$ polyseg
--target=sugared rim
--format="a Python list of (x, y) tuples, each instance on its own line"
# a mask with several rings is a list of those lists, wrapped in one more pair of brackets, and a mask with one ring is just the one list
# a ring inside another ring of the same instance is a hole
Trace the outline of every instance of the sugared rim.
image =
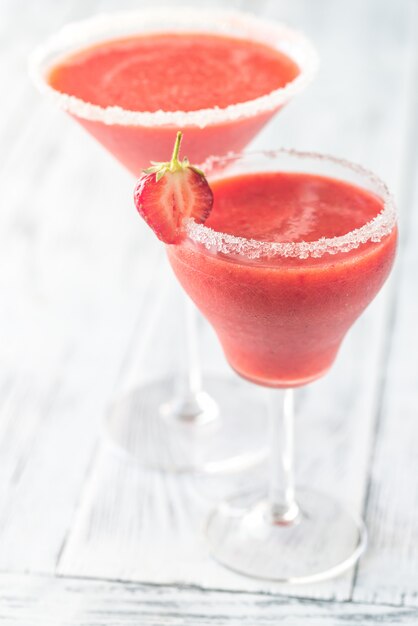
[(207, 250), (229, 255), (237, 255), (250, 259), (281, 257), (290, 257), (304, 259), (311, 257), (318, 258), (326, 254), (332, 255), (343, 252), (348, 252), (370, 241), (377, 243), (391, 232), (396, 223), (396, 210), (394, 200), (386, 185), (378, 176), (361, 166), (348, 161), (331, 156), (313, 152), (302, 152), (291, 149), (279, 149), (279, 150), (254, 153), (245, 153), (239, 154), (231, 153), (223, 157), (209, 157), (201, 167), (210, 179), (211, 172), (215, 167), (217, 172), (233, 162), (245, 158), (255, 158), (259, 157), (275, 159), (281, 155), (287, 155), (305, 159), (315, 159), (321, 161), (326, 161), (338, 165), (364, 177), (375, 188), (375, 192), (383, 202), (383, 208), (374, 218), (363, 226), (341, 236), (329, 238), (324, 237), (315, 241), (283, 242), (268, 242), (236, 236), (216, 231), (202, 224), (198, 224), (191, 219), (186, 222), (186, 230), (188, 238), (196, 243), (202, 244)]
[[(281, 23), (262, 20), (248, 13), (233, 11), (194, 9), (190, 7), (159, 7), (159, 8), (103, 14), (81, 21), (68, 24), (35, 50), (29, 58), (29, 71), (32, 79), (40, 91), (53, 99), (58, 106), (69, 113), (86, 120), (97, 121), (110, 125), (114, 124), (130, 126), (174, 126), (180, 128), (191, 126), (203, 127), (241, 119), (272, 111), (282, 106), (311, 82), (318, 68), (318, 58), (316, 52), (305, 36)], [(234, 36), (230, 29), (242, 29), (235, 36), (254, 40), (265, 43), (271, 39), (296, 62), (300, 70), (299, 75), (284, 86), (258, 98), (222, 108), (216, 107), (191, 111), (160, 111), (151, 112), (126, 110), (118, 106), (103, 107), (86, 102), (79, 98), (60, 92), (49, 85), (46, 76), (53, 63), (47, 60), (55, 54), (55, 61), (63, 56), (62, 46), (73, 46), (88, 47), (90, 38), (103, 36), (102, 42), (116, 38), (108, 34), (126, 26), (131, 29), (128, 34), (135, 34), (134, 24), (154, 23), (157, 18), (162, 26), (152, 32), (166, 32), (170, 22), (192, 30), (196, 22), (208, 26), (207, 32), (211, 32), (209, 25), (214, 25), (214, 32)]]

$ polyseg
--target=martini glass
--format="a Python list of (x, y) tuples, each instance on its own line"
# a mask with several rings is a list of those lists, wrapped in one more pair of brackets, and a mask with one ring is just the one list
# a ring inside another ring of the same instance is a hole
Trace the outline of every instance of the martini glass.
[[(161, 7), (156, 9), (101, 15), (66, 26), (34, 52), (30, 60), (30, 73), (39, 89), (59, 107), (67, 112), (136, 176), (152, 161), (165, 161), (170, 153), (176, 131), (180, 129), (184, 132), (184, 153), (193, 163), (199, 163), (212, 154), (222, 154), (243, 149), (271, 117), (310, 82), (315, 73), (317, 62), (316, 53), (303, 35), (279, 23), (264, 21), (243, 13), (227, 11)], [(149, 34), (162, 32), (187, 32), (225, 35), (264, 43), (285, 54), (295, 62), (300, 70), (297, 76), (283, 87), (256, 99), (221, 108), (215, 107), (191, 111), (129, 111), (117, 106), (101, 107), (53, 89), (47, 80), (50, 69), (71, 53), (95, 44), (138, 34)], [(238, 396), (236, 382), (219, 377), (206, 377), (204, 389), (197, 347), (196, 313), (193, 305), (187, 300), (185, 316), (186, 340), (183, 355), (188, 362), (178, 370), (183, 372), (173, 390), (170, 379), (162, 379), (139, 387), (113, 406), (106, 419), (107, 432), (119, 447), (135, 457), (145, 466), (173, 471), (197, 471), (214, 472), (235, 469), (261, 461), (266, 451), (264, 430), (259, 428), (263, 409), (257, 397), (249, 392), (243, 403)], [(240, 425), (245, 423), (245, 433)]]
[[(337, 575), (354, 564), (366, 547), (366, 532), (363, 522), (332, 497), (309, 489), (295, 488), (293, 451), (294, 388), (320, 378), (331, 366), (346, 332), (378, 292), (389, 274), (395, 254), (397, 235), (395, 206), (386, 187), (377, 177), (358, 166), (323, 155), (281, 150), (211, 159), (205, 166), (216, 197), (226, 185), (239, 185), (247, 174), (276, 172), (301, 175), (323, 176), (346, 194), (352, 194), (353, 185), (373, 210), (360, 213), (351, 195), (343, 211), (351, 211), (357, 225), (352, 231), (340, 236), (305, 242), (297, 238), (284, 242), (260, 241), (215, 231), (189, 219), (186, 239), (179, 245), (167, 246), (169, 259), (181, 284), (214, 327), (230, 365), (243, 377), (268, 388), (270, 411), (270, 466), (268, 487), (240, 493), (219, 505), (209, 517), (206, 530), (213, 557), (234, 571), (258, 578), (287, 582), (313, 582)], [(300, 196), (298, 213), (311, 221), (318, 179), (310, 177)], [(289, 232), (299, 233), (297, 219), (291, 212)], [(267, 192), (260, 189), (260, 204), (268, 204)], [(324, 194), (317, 200), (322, 211)], [(216, 183), (223, 180), (217, 193)]]

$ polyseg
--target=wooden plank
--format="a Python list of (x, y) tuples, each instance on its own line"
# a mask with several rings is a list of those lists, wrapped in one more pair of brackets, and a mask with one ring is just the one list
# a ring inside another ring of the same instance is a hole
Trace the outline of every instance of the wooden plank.
[[(320, 11), (306, 2), (268, 2), (263, 4), (266, 16), (280, 17), (304, 29), (318, 45), (323, 58), (322, 71), (316, 85), (280, 115), (254, 143), (254, 147), (261, 148), (284, 142), (309, 149), (320, 149), (349, 157), (375, 169), (399, 192), (407, 130), (404, 115), (408, 93), (408, 4), (382, 6), (380, 2), (352, 2), (343, 6), (327, 0), (322, 0)], [(99, 454), (59, 567), (61, 573), (116, 577), (159, 583), (183, 582), (216, 588), (271, 591), (320, 598), (345, 600), (351, 596), (352, 575), (315, 586), (293, 588), (248, 580), (228, 572), (210, 560), (201, 530), (207, 512), (221, 496), (250, 481), (258, 481), (262, 470), (233, 479), (201, 479), (143, 474), (103, 448)], [(359, 513), (362, 509), (367, 486), (370, 454), (373, 446), (374, 431), (391, 291), (389, 286), (377, 299), (351, 332), (330, 375), (300, 394), (298, 429), (298, 481), (340, 496)], [(203, 342), (206, 368), (215, 370), (224, 366), (219, 349), (210, 349), (214, 334), (205, 328)], [(142, 366), (135, 355), (140, 336), (132, 345), (132, 360), (124, 375), (133, 380)], [(162, 360), (166, 346), (155, 345), (154, 359)]]
[(418, 264), (418, 217), (416, 209), (418, 198), (418, 154), (416, 148), (418, 137), (418, 122), (416, 115), (418, 104), (418, 6), (416, 6), (415, 21), (416, 43), (414, 91), (410, 99), (410, 120), (409, 158), (404, 172), (405, 188), (402, 200), (403, 204), (410, 209), (408, 219), (400, 220), (401, 240), (397, 267), (399, 279), (394, 312), (392, 318), (392, 332), (387, 354), (387, 365), (382, 382), (383, 396), (372, 468), (371, 482), (367, 503), (367, 523), (370, 529), (370, 544), (368, 561), (360, 565), (354, 591), (354, 599), (378, 602), (403, 603), (418, 606), (418, 479), (416, 445), (418, 434), (417, 412), (418, 402), (418, 387), (416, 377), (418, 365), (418, 339), (417, 324), (418, 308), (416, 268)]
[(106, 153), (71, 122), (39, 97), (25, 75), (28, 51), (69, 18), (81, 17), (95, 10), (94, 2), (73, 3), (44, 5), (45, 15), (32, 5), (21, 16), (15, 4), (0, 8), (0, 25), (7, 47), (1, 61), (2, 77), (16, 97), (3, 108), (5, 124), (0, 126), (0, 199), (1, 205), (0, 266), (0, 568), (53, 570), (63, 545), (99, 435), (100, 427), (133, 330), (140, 321), (143, 304), (149, 299), (148, 314), (152, 317), (154, 297), (153, 281), (160, 282), (165, 270), (161, 262), (161, 251), (148, 231), (140, 227), (132, 205), (132, 180)]
[(3, 626), (27, 625), (84, 626), (159, 626), (163, 623), (168, 626), (239, 626), (247, 624), (253, 626), (272, 626), (281, 623), (291, 626), (308, 623), (312, 626), (367, 626), (372, 624), (411, 625), (416, 624), (418, 619), (418, 609), (412, 608), (349, 603), (316, 602), (265, 595), (205, 591), (195, 588), (148, 586), (129, 583), (37, 576), (7, 575), (1, 574), (0, 579), (0, 619)]
[[(1, 378), (0, 389), (0, 568), (53, 570), (75, 508), (100, 430), (99, 425), (108, 403), (124, 354), (153, 275), (141, 270), (146, 262), (159, 274), (161, 252), (147, 231), (139, 228), (131, 203), (131, 179), (97, 146), (58, 111), (43, 102), (33, 113), (28, 100), (28, 122), (6, 158), (0, 176), (1, 221), (0, 252), (0, 312)], [(63, 16), (53, 11), (51, 19), (58, 26)]]

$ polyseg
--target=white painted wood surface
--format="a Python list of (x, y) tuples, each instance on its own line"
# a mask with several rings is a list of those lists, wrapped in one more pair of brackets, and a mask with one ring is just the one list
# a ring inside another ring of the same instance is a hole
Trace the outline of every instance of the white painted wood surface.
[[(143, 5), (147, 2), (100, 0), (32, 3), (4, 0), (0, 5), (0, 82), (4, 87), (0, 108), (0, 571), (0, 624), (242, 624), (295, 624), (418, 623), (418, 586), (418, 380), (418, 287), (416, 278), (418, 231), (417, 207), (418, 14), (415, 0), (317, 0), (234, 1), (227, 4), (288, 22), (304, 30), (316, 44), (323, 60), (317, 82), (278, 116), (253, 144), (254, 149), (284, 145), (329, 152), (358, 161), (375, 170), (390, 183), (400, 205), (402, 241), (395, 276), (351, 332), (330, 375), (300, 393), (298, 405), (298, 480), (339, 496), (365, 516), (370, 532), (370, 549), (354, 573), (320, 585), (292, 588), (251, 581), (228, 572), (210, 560), (200, 528), (211, 505), (241, 482), (261, 480), (263, 470), (231, 478), (175, 477), (143, 472), (118, 454), (100, 437), (100, 425), (112, 401), (133, 384), (175, 368), (176, 357), (170, 324), (165, 323), (167, 309), (175, 324), (176, 292), (158, 243), (139, 223), (131, 204), (132, 180), (105, 152), (63, 115), (40, 99), (26, 79), (26, 57), (31, 47), (67, 20), (96, 12)], [(202, 344), (206, 370), (229, 373), (211, 330), (202, 321)], [(181, 584), (197, 585), (203, 589), (182, 589)]]
[(308, 624), (312, 626), (345, 626), (369, 624), (413, 625), (417, 622), (418, 612), (416, 608), (360, 603), (341, 603), (295, 599), (264, 594), (234, 593), (200, 589), (145, 585), (129, 582), (67, 578), (31, 575), (0, 575), (0, 595), (4, 599), (0, 607), (0, 619), (2, 626), (14, 626), (18, 624), (29, 624), (33, 626), (100, 626), (107, 624), (114, 626), (199, 626), (215, 625), (220, 626), (274, 626), (281, 624), (296, 626)]

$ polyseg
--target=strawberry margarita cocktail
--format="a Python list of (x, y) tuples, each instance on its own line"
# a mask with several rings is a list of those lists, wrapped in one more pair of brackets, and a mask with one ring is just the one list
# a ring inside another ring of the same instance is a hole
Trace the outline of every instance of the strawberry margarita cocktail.
[(154, 165), (140, 178), (135, 191), (135, 204), (140, 214), (166, 244), (169, 260), (180, 283), (215, 329), (230, 365), (244, 378), (270, 389), (271, 423), (270, 427), (271, 469), (268, 494), (257, 491), (236, 496), (213, 512), (206, 528), (213, 556), (232, 569), (255, 577), (290, 582), (309, 582), (336, 575), (354, 564), (366, 546), (366, 534), (362, 522), (349, 514), (340, 504), (327, 496), (306, 490), (295, 491), (293, 473), (293, 388), (317, 379), (329, 369), (348, 330), (382, 287), (394, 262), (397, 239), (396, 212), (390, 193), (377, 177), (359, 166), (323, 155), (284, 150), (210, 158), (200, 169), (178, 160), (178, 136), (172, 161)]
[(179, 128), (187, 131), (184, 147), (190, 159), (199, 163), (212, 154), (222, 154), (243, 149), (274, 114), (310, 82), (316, 70), (317, 60), (315, 52), (303, 35), (281, 24), (260, 20), (251, 15), (226, 11), (204, 11), (189, 8), (147, 10), (100, 16), (67, 26), (37, 51), (32, 58), (31, 72), (39, 88), (70, 114), (136, 176), (152, 160), (163, 161), (172, 150), (173, 134)]
[[(253, 41), (211, 34), (173, 33), (142, 35), (102, 43), (71, 55), (53, 67), (48, 77), (49, 85), (55, 90), (101, 108), (118, 107), (126, 111), (167, 112), (176, 111), (195, 112), (201, 110), (211, 111), (217, 115), (217, 111), (259, 98), (290, 85), (300, 74), (301, 70), (294, 60), (275, 48)], [(136, 173), (151, 159), (160, 160), (167, 154), (172, 142), (172, 130), (164, 126), (151, 128), (151, 132), (145, 128), (115, 124), (110, 127), (98, 120), (79, 117), (80, 123), (116, 156), (127, 168)], [(275, 108), (245, 118), (233, 119), (188, 130), (188, 150), (195, 161), (200, 161), (216, 150), (221, 154), (242, 148), (248, 143), (275, 111)]]
[[(383, 211), (383, 200), (371, 192), (345, 181), (311, 173), (287, 172), (251, 172), (235, 175), (227, 168), (228, 175), (211, 183), (214, 196), (213, 208), (204, 226), (189, 223), (188, 237), (183, 245), (168, 247), (169, 259), (178, 278), (185, 289), (216, 330), (230, 365), (242, 376), (256, 383), (276, 387), (292, 387), (305, 384), (324, 374), (329, 368), (348, 329), (380, 289), (388, 274), (395, 254), (396, 230), (392, 230), (378, 242), (370, 237), (363, 242), (354, 231), (371, 228), (367, 225)], [(338, 242), (338, 237), (347, 237), (344, 245)], [(240, 163), (232, 158), (231, 165)]]

